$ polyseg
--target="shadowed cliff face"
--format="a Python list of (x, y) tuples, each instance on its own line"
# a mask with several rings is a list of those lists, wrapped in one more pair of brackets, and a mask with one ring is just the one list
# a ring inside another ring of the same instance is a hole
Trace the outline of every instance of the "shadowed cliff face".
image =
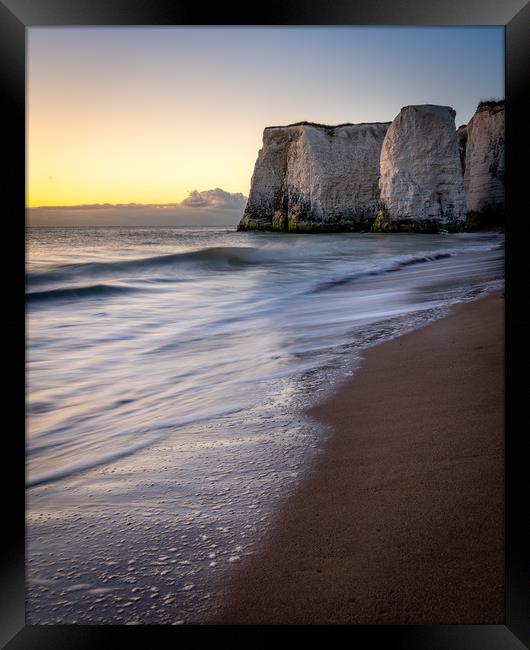
[(502, 215), (504, 207), (504, 102), (485, 102), (480, 104), (470, 123), (455, 129), (455, 112), (451, 107), (426, 105), (404, 107), (392, 123), (345, 124), (334, 127), (304, 122), (283, 127), (266, 127), (252, 179), (250, 195), (238, 230), (271, 230), (299, 232), (344, 231), (352, 230), (437, 232), (442, 229), (456, 231), (477, 225), (475, 215)]
[(485, 102), (480, 104), (466, 128), (466, 136), (464, 181), (466, 197), (466, 206), (470, 221), (486, 222), (490, 219), (500, 220), (504, 212), (505, 191), (504, 186), (505, 160), (505, 102)]
[(263, 147), (259, 153), (252, 179), (250, 196), (239, 229), (261, 229), (299, 232), (321, 230), (368, 230), (375, 217), (379, 206), (379, 157), (384, 137), (389, 125), (375, 123), (334, 127), (306, 124), (268, 128), (264, 130)]

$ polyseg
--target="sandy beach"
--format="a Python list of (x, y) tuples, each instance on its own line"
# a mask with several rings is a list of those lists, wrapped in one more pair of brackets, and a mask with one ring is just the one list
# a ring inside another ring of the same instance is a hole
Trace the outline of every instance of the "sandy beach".
[(456, 306), (447, 318), (366, 351), (361, 369), (324, 403), (311, 411), (312, 416), (332, 425), (334, 431), (300, 489), (279, 509), (261, 552), (249, 558), (227, 584), (227, 594), (222, 611), (215, 613), (210, 623), (239, 624), (502, 624), (504, 620), (504, 297), (498, 293), (477, 301)]

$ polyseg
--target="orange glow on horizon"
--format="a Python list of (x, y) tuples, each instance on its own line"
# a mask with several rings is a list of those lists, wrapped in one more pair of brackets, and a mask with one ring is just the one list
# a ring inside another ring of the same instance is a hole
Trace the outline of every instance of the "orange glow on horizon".
[(215, 128), (203, 129), (200, 138), (194, 128), (180, 128), (176, 124), (170, 129), (161, 121), (156, 122), (144, 113), (146, 125), (142, 126), (134, 116), (94, 112), (89, 118), (79, 116), (79, 123), (63, 114), (36, 110), (30, 99), (28, 114), (27, 207), (108, 203), (176, 203), (182, 201), (193, 189), (202, 190), (220, 187), (226, 191), (247, 193), (261, 134), (249, 133), (236, 148), (230, 137), (215, 132)]

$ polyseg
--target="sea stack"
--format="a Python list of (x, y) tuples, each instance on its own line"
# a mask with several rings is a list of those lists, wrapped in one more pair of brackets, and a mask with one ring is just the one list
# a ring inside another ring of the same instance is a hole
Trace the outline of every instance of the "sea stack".
[(504, 176), (505, 172), (505, 101), (489, 101), (480, 103), (475, 113), (466, 127), (460, 127), (465, 131), (464, 154), (464, 184), (466, 196), (466, 207), (468, 214), (468, 226), (485, 225), (502, 222), (504, 214), (505, 194)]
[(380, 184), (381, 209), (372, 229), (376, 231), (411, 231), (436, 232), (442, 229), (452, 231), (461, 230), (465, 222), (464, 180), (455, 125), (455, 112), (451, 107), (431, 105), (405, 106), (392, 123), (383, 142), (380, 164)]
[(243, 217), (238, 227), (239, 230), (272, 230), (296, 232), (312, 232), (368, 230), (373, 222), (379, 208), (379, 159), (384, 138), (390, 123), (345, 124), (334, 127), (303, 122), (283, 127), (268, 127), (264, 129), (263, 146), (258, 155), (251, 183), (251, 190)]

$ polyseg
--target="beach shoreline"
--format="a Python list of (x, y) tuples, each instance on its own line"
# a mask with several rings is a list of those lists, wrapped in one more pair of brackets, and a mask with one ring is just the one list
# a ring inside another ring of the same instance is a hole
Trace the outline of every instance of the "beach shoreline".
[(333, 432), (296, 493), (278, 510), (260, 552), (247, 559), (234, 574), (228, 576), (221, 608), (213, 610), (208, 623), (238, 624), (504, 624), (504, 295), (498, 292), (482, 299), (454, 306), (447, 317), (365, 351), (362, 367), (327, 399), (309, 411), (309, 415), (332, 427)]

